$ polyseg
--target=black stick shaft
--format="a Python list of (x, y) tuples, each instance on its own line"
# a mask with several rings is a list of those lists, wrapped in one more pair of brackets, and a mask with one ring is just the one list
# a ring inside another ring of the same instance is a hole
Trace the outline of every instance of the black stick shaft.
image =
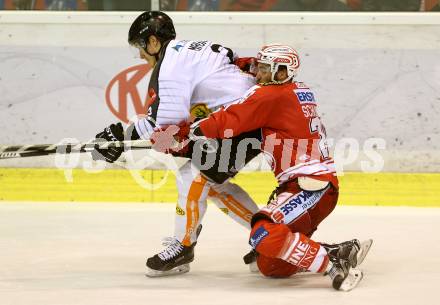
[(26, 157), (43, 156), (59, 153), (62, 154), (91, 152), (96, 147), (103, 149), (107, 148), (109, 145), (124, 146), (124, 150), (143, 149), (147, 149), (151, 148), (151, 142), (144, 140), (138, 140), (136, 141), (106, 142), (77, 143), (77, 144), (72, 143), (54, 144), (21, 145), (0, 146), (0, 159), (6, 159)]

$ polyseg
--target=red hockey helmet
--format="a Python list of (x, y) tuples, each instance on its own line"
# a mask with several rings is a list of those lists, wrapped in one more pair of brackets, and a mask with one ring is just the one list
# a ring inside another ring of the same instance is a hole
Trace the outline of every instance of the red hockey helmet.
[(283, 83), (288, 81), (297, 75), (300, 64), (298, 53), (291, 47), (286, 45), (278, 44), (271, 44), (265, 46), (258, 52), (257, 57), (258, 62), (270, 65), (272, 76), (272, 81), (276, 81), (274, 78), (279, 66), (285, 66), (287, 69), (288, 77)]

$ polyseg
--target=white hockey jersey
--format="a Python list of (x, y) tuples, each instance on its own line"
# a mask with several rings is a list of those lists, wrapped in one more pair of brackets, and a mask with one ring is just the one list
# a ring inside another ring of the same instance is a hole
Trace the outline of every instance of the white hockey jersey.
[(191, 105), (205, 104), (210, 110), (214, 110), (223, 105), (228, 105), (240, 99), (247, 90), (255, 84), (255, 80), (252, 76), (242, 72), (237, 66), (233, 64), (234, 54), (230, 49), (208, 41), (173, 40), (163, 47), (159, 60), (152, 73), (149, 86), (150, 105), (147, 117), (139, 119), (134, 125), (138, 133), (143, 139), (149, 139), (155, 127), (177, 124), (189, 118)]

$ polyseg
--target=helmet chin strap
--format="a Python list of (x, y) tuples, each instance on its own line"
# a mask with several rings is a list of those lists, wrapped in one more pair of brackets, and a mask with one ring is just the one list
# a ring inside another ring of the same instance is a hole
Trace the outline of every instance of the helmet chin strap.
[(293, 79), (293, 78), (291, 75), (289, 78), (288, 76), (285, 80), (281, 81), (277, 81), (280, 83), (285, 83), (289, 81), (292, 81)]
[(285, 79), (283, 81), (279, 81), (275, 80), (275, 76), (278, 71), (279, 67), (279, 65), (278, 64), (274, 64), (271, 71), (271, 78), (272, 82), (276, 83), (281, 84), (288, 82), (290, 80), (292, 80), (293, 76), (289, 76)]
[(155, 57), (156, 61), (159, 61), (160, 56), (162, 52), (164, 45), (167, 44), (168, 41), (170, 41), (170, 40), (166, 40), (164, 41), (160, 41), (161, 45), (158, 51), (156, 52), (158, 53), (153, 54), (149, 53), (146, 47), (145, 49), (144, 49), (147, 54), (153, 57)]
[(144, 48), (144, 50), (149, 56), (154, 57), (155, 57), (156, 61), (160, 60), (159, 59), (159, 55), (162, 48), (162, 45), (161, 47), (157, 53), (153, 54), (152, 54), (149, 52), (148, 52), (147, 48)]
[[(147, 47), (144, 48), (145, 52), (150, 56), (155, 57), (156, 61), (159, 61), (159, 56), (163, 48), (164, 44), (165, 43), (159, 40), (161, 44), (160, 48), (159, 49), (156, 54), (150, 54), (152, 53), (148, 52)], [(148, 43), (145, 44), (148, 45)]]

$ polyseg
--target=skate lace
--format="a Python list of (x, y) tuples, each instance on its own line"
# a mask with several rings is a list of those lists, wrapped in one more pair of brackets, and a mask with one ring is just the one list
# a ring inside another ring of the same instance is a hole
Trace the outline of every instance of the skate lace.
[(163, 260), (168, 260), (175, 257), (176, 256), (183, 250), (183, 245), (174, 237), (167, 237), (163, 239), (162, 245), (167, 247), (162, 251), (157, 255)]

